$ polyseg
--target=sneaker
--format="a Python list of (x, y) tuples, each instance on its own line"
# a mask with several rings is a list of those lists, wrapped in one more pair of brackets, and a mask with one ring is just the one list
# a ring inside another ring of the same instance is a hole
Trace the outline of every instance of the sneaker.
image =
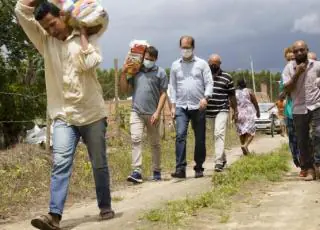
[(313, 169), (308, 169), (306, 174), (306, 178), (305, 176), (304, 179), (306, 181), (311, 181), (316, 179), (316, 177), (315, 170)]
[(155, 171), (153, 173), (153, 181), (161, 181), (161, 172)]
[(130, 176), (128, 176), (127, 181), (130, 182), (137, 183), (141, 183), (143, 182), (141, 173), (135, 170), (135, 172), (134, 170)]
[(177, 171), (173, 173), (171, 173), (171, 176), (174, 178), (178, 178), (182, 179), (186, 178), (186, 172), (182, 170), (178, 171)]
[(224, 167), (223, 166), (222, 164), (216, 164), (214, 170), (217, 172), (222, 172)]
[(204, 175), (203, 171), (195, 171), (195, 178), (199, 178), (204, 177)]
[(307, 175), (307, 170), (302, 170), (302, 168), (299, 174), (299, 177), (306, 177)]

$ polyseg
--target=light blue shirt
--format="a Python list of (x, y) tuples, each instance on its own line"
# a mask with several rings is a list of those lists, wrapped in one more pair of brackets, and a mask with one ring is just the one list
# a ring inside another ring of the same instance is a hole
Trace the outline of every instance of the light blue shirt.
[(211, 71), (209, 66), (206, 61), (195, 56), (191, 61), (185, 61), (181, 58), (175, 61), (172, 65), (170, 75), (170, 97), (171, 103), (176, 104), (176, 107), (181, 107), (185, 109), (194, 110), (199, 109), (200, 105), (200, 100), (206, 97), (210, 97), (213, 92), (213, 80)]

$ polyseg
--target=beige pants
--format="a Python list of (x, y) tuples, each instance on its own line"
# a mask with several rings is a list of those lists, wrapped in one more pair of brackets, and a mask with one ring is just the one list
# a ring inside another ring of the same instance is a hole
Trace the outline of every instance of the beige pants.
[(219, 112), (216, 117), (212, 120), (212, 125), (214, 132), (215, 153), (215, 163), (218, 164), (222, 164), (227, 161), (226, 160), (225, 147), (225, 141), (226, 129), (229, 113), (227, 112)]
[(141, 170), (142, 164), (142, 151), (141, 153), (142, 145), (142, 138), (145, 125), (147, 129), (147, 135), (149, 139), (152, 151), (152, 165), (153, 171), (161, 172), (161, 166), (160, 168), (161, 163), (160, 144), (160, 135), (159, 124), (155, 125), (151, 125), (150, 121), (152, 116), (148, 115), (141, 115), (135, 112), (131, 112), (130, 121), (130, 126), (132, 145), (132, 168)]

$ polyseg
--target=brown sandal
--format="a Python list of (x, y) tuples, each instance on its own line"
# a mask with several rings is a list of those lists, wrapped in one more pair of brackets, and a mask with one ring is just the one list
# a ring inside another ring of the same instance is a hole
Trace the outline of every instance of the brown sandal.
[(60, 230), (62, 229), (58, 226), (56, 226), (53, 222), (51, 215), (47, 214), (49, 215), (42, 215), (32, 220), (31, 221), (31, 225), (36, 228), (42, 230)]
[(107, 220), (114, 218), (115, 214), (116, 213), (112, 210), (104, 210), (100, 212), (99, 217), (100, 221)]

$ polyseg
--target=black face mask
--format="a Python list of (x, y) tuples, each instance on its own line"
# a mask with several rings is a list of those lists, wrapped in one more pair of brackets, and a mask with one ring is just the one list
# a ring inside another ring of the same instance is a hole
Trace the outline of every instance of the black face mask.
[(215, 74), (219, 72), (220, 68), (219, 66), (214, 65), (210, 65), (210, 67), (212, 74)]

